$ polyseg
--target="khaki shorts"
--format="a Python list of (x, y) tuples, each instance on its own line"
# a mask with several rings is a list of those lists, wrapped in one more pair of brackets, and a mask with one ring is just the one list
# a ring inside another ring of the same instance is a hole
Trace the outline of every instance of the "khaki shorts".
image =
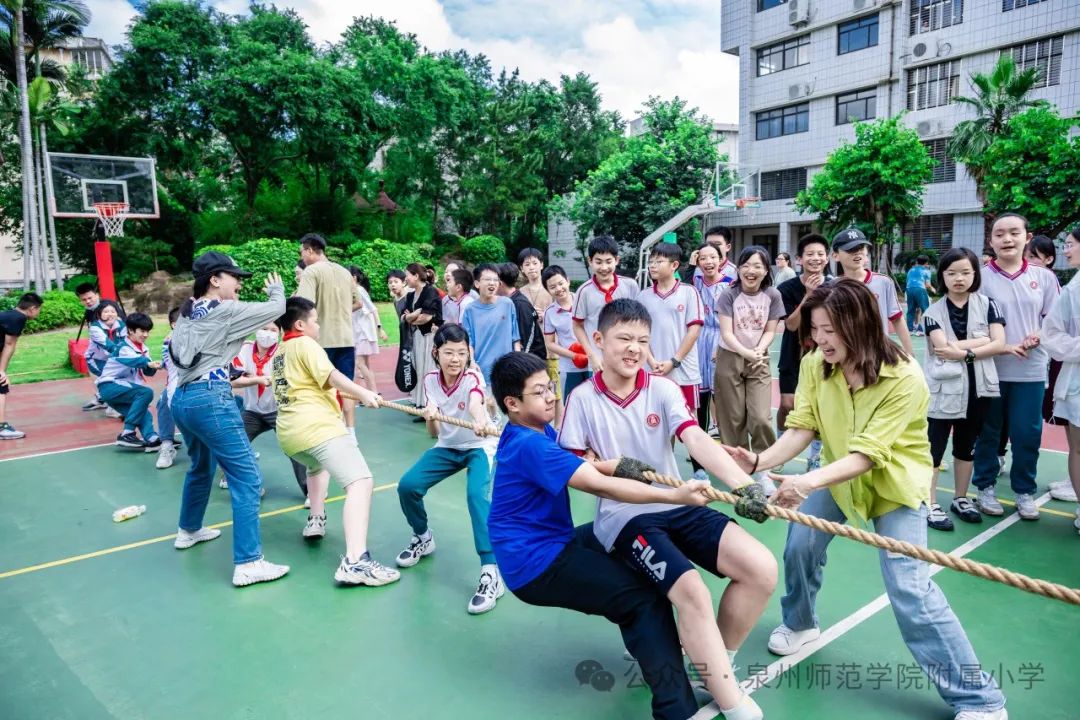
[(354, 439), (347, 435), (342, 435), (295, 454), (291, 457), (307, 468), (309, 476), (325, 469), (344, 489), (357, 480), (372, 478), (372, 474)]
[(562, 400), (562, 390), (557, 356), (547, 357), (547, 370), (549, 378), (555, 383), (555, 394), (556, 400)]

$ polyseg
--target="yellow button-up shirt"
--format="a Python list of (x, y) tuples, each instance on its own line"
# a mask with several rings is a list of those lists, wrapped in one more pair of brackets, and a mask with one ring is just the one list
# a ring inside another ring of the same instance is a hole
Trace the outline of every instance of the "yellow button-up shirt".
[(823, 376), (824, 359), (818, 350), (802, 359), (794, 411), (787, 416), (786, 427), (814, 430), (821, 436), (824, 462), (832, 462), (852, 453), (862, 453), (874, 464), (870, 471), (843, 483), (830, 487), (833, 498), (849, 520), (868, 521), (902, 506), (917, 509), (924, 503), (929, 504), (932, 473), (927, 416), (929, 393), (922, 371), (914, 361), (902, 361), (894, 366), (882, 364), (877, 382), (852, 393), (841, 370), (835, 366), (828, 379)]

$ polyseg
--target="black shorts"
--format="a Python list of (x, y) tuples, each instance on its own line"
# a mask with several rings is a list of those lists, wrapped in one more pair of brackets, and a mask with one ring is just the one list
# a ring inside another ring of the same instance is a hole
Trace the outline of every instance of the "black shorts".
[(9, 393), (10, 385), (10, 378), (7, 383), (0, 384), (0, 395), (4, 395)]
[(791, 369), (782, 366), (778, 371), (779, 392), (782, 394), (795, 394), (797, 388), (799, 372), (798, 367)]
[(724, 577), (717, 571), (717, 555), (720, 539), (731, 518), (721, 512), (705, 507), (686, 507), (668, 511), (639, 515), (630, 520), (616, 538), (612, 552), (635, 568), (667, 594), (678, 579), (696, 565), (719, 577)]
[(329, 359), (336, 369), (344, 375), (351, 381), (354, 379), (355, 371), (355, 349), (351, 347), (327, 348), (325, 350)]

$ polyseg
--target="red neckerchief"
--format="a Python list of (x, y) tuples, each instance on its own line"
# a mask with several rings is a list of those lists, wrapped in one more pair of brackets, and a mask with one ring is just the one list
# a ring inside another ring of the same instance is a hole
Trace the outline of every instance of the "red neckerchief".
[(291, 330), (284, 333), (283, 340), (286, 342), (303, 336), (303, 333), (293, 330)]
[[(129, 338), (127, 340), (130, 345), (134, 348), (142, 355), (146, 354), (145, 346), (144, 345), (133, 340)], [(145, 379), (145, 376), (141, 367), (136, 371), (141, 379)]]
[(608, 290), (603, 289), (594, 278), (594, 285), (603, 293), (605, 305), (609, 303), (613, 300), (613, 296), (618, 287), (618, 277), (617, 273), (613, 273), (613, 282), (611, 286)]
[[(252, 360), (255, 367), (255, 374), (257, 377), (264, 376), (263, 370), (266, 365), (272, 358), (276, 350), (277, 344), (271, 347), (261, 361), (257, 354), (257, 344), (252, 344)], [(261, 399), (262, 394), (267, 388), (260, 384), (257, 387), (257, 397)]]

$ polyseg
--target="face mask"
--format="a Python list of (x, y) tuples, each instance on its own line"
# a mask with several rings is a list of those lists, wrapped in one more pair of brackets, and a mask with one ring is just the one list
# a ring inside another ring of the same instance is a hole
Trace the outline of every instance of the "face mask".
[(274, 345), (278, 342), (278, 335), (276, 332), (265, 330), (260, 330), (256, 332), (256, 341), (259, 346), (264, 348), (268, 348)]

